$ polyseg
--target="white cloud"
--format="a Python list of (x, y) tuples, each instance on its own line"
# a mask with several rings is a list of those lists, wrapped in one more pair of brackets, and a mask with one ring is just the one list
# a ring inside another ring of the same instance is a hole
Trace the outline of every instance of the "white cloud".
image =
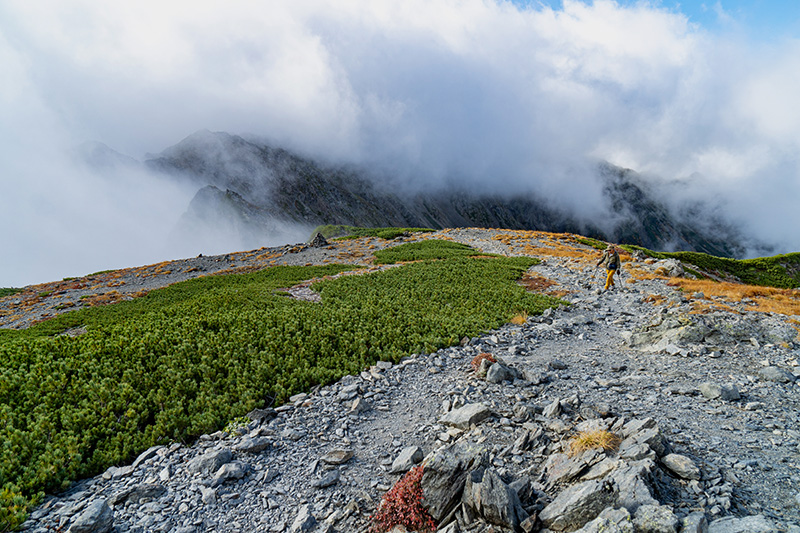
[[(706, 177), (713, 197), (727, 196), (736, 211), (757, 187), (763, 202), (748, 208), (750, 226), (767, 236), (780, 233), (766, 225), (797, 223), (794, 207), (770, 204), (763, 183), (787, 191), (797, 190), (800, 114), (793, 102), (800, 86), (798, 43), (789, 41), (764, 45), (743, 40), (742, 33), (707, 33), (678, 11), (659, 7), (659, 2), (642, 2), (626, 7), (610, 0), (566, 1), (558, 11), (532, 3), (526, 8), (495, 0), (267, 0), (120, 3), (95, 0), (47, 1), (7, 0), (0, 5), (0, 59), (4, 73), (0, 88), (2, 187), (26, 202), (15, 205), (17, 251), (41, 238), (22, 229), (45, 217), (63, 178), (59, 153), (70, 144), (94, 138), (135, 157), (162, 149), (198, 129), (258, 134), (279, 144), (311, 154), (378, 165), (414, 186), (453, 178), (490, 188), (523, 187), (543, 191), (575, 207), (594, 201), (584, 192), (595, 187), (586, 169), (587, 159), (600, 158), (666, 178)], [(97, 212), (87, 219), (79, 210), (63, 208), (60, 212), (78, 225), (109, 213)], [(91, 195), (90, 179), (67, 171), (78, 190)], [(800, 237), (786, 235), (785, 248), (800, 249)], [(101, 188), (95, 194), (114, 195), (112, 190)]]

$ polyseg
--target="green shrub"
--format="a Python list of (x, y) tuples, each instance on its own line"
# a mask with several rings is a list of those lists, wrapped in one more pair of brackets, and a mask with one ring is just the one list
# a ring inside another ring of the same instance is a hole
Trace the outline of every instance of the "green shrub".
[(0, 297), (3, 297), (13, 295), (18, 293), (22, 291), (24, 289), (18, 288), (0, 288)]
[(576, 240), (578, 243), (586, 245), (594, 248), (600, 250), (605, 250), (608, 245), (604, 242), (596, 239), (585, 237), (577, 237)]
[[(561, 302), (527, 292), (515, 282), (534, 261), (527, 258), (474, 258), (459, 255), (448, 260), (418, 262), (381, 272), (324, 280), (313, 285), (323, 295), (323, 304), (298, 301), (275, 293), (304, 280), (336, 273), (352, 266), (277, 267), (251, 274), (201, 277), (157, 290), (140, 299), (66, 313), (27, 329), (0, 336), (0, 484), (19, 487), (6, 498), (6, 512), (14, 514), (18, 495), (30, 502), (36, 493), (60, 490), (77, 478), (97, 474), (113, 464), (125, 463), (153, 444), (190, 440), (219, 428), (254, 408), (283, 403), (292, 395), (360, 371), (379, 360), (396, 361), (414, 352), (430, 352), (502, 325), (521, 309), (533, 315)], [(81, 325), (87, 332), (74, 338), (58, 334)]]
[(0, 532), (5, 532), (13, 530), (24, 522), (27, 516), (27, 509), (36, 504), (41, 495), (29, 499), (23, 496), (17, 486), (7, 482), (0, 490)]
[(313, 236), (320, 232), (326, 239), (335, 239), (339, 240), (360, 238), (363, 237), (376, 237), (388, 240), (394, 239), (407, 233), (428, 232), (436, 231), (430, 228), (396, 228), (392, 227), (380, 228), (366, 228), (343, 225), (325, 225), (316, 227), (311, 235)]
[(638, 246), (626, 245), (621, 247), (631, 252), (640, 251), (651, 257), (658, 259), (675, 258), (686, 264), (695, 266), (688, 270), (698, 277), (709, 277), (732, 278), (746, 284), (782, 288), (793, 288), (800, 287), (800, 253), (783, 254), (775, 256), (741, 260), (713, 256), (698, 252), (656, 252)]
[(438, 259), (444, 259), (476, 255), (478, 252), (474, 249), (466, 245), (450, 241), (431, 239), (421, 241), (403, 244), (382, 250), (376, 251), (374, 255), (376, 264), (393, 264), (399, 262)]

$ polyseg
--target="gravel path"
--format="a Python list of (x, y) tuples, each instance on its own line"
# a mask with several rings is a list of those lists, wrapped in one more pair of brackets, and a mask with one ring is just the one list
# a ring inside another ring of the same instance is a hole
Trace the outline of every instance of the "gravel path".
[[(115, 506), (114, 531), (289, 531), (303, 504), (323, 523), (318, 531), (364, 531), (381, 496), (399, 476), (388, 471), (402, 448), (419, 445), (426, 454), (459, 435), (437, 421), (444, 408), (456, 404), (483, 402), (495, 415), (473, 431), (493, 447), (492, 464), (507, 473), (534, 472), (544, 459), (541, 451), (509, 452), (522, 429), (519, 411), (532, 410), (538, 423), (546, 424), (554, 443), (566, 436), (577, 421), (593, 416), (653, 417), (676, 452), (694, 459), (703, 474), (698, 484), (686, 484), (670, 503), (681, 516), (700, 509), (709, 517), (763, 515), (781, 531), (800, 532), (800, 383), (797, 379), (798, 343), (771, 343), (755, 337), (722, 347), (697, 341), (651, 353), (626, 346), (631, 333), (674, 317), (689, 315), (690, 302), (662, 279), (623, 279), (616, 290), (598, 295), (592, 275), (596, 251), (551, 235), (495, 230), (458, 229), (427, 235), (463, 242), (489, 253), (537, 255), (543, 262), (531, 268), (528, 275), (556, 283), (549, 288), (573, 304), (517, 326), (510, 325), (433, 354), (418, 354), (397, 365), (380, 365), (293, 400), (272, 421), (249, 426), (250, 436), (268, 437), (271, 446), (258, 454), (235, 452), (245, 437), (220, 433), (204, 437), (192, 447), (175, 445), (154, 452), (131, 471), (113, 470), (77, 484), (65, 494), (47, 498), (26, 527), (38, 533), (66, 526), (89, 501), (115, 496), (144, 483), (160, 483), (168, 490), (151, 503), (129, 502)], [(369, 264), (368, 247), (385, 245), (367, 240), (320, 249), (275, 249), (169, 263), (169, 268), (188, 276), (192, 268), (246, 269), (258, 264), (319, 264), (348, 257), (353, 263)], [(210, 489), (201, 476), (187, 472), (185, 465), (209, 450), (233, 449), (235, 458), (248, 466), (242, 479)], [(533, 378), (494, 384), (474, 376), (469, 365), (473, 357), (487, 351)], [(774, 326), (786, 318), (745, 312), (742, 316), (721, 313), (716, 319)], [(705, 382), (737, 389), (738, 399), (710, 398), (700, 391)], [(338, 448), (353, 451), (354, 457), (339, 467), (325, 463), (325, 454)], [(558, 422), (542, 419), (541, 413), (557, 399), (566, 407)], [(784, 382), (768, 379), (761, 371), (767, 367), (783, 369), (794, 377)], [(158, 285), (145, 276), (144, 286), (153, 289)], [(353, 404), (356, 399), (367, 403), (364, 411)], [(20, 328), (25, 319), (5, 323)], [(126, 274), (125, 287), (138, 276)]]

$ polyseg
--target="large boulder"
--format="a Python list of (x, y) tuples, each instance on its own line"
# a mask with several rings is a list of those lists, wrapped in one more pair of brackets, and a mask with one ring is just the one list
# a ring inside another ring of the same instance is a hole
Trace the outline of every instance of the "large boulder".
[(634, 533), (634, 526), (629, 512), (625, 509), (615, 509), (611, 507), (606, 507), (595, 519), (588, 523), (582, 528), (576, 531), (576, 533)]
[(670, 472), (681, 479), (694, 480), (700, 480), (700, 470), (692, 460), (684, 455), (676, 454), (668, 454), (661, 458), (662, 465)]
[(112, 530), (113, 522), (113, 511), (109, 506), (105, 500), (99, 500), (89, 505), (74, 521), (68, 531), (68, 533), (106, 533)]
[(718, 519), (710, 523), (708, 527), (708, 533), (776, 533), (779, 531), (772, 522), (762, 515), (754, 515), (742, 518), (730, 517), (726, 517)]
[(608, 476), (616, 485), (618, 493), (616, 502), (617, 506), (626, 508), (629, 512), (634, 513), (642, 505), (659, 505), (658, 501), (652, 496), (651, 489), (653, 482), (652, 470), (655, 464), (652, 460), (646, 459), (627, 464), (616, 469)]
[(443, 424), (466, 430), (472, 426), (479, 423), (491, 415), (491, 410), (483, 404), (479, 403), (468, 404), (444, 414), (439, 421)]
[(528, 514), (523, 508), (520, 500), (516, 492), (502, 481), (498, 475), (490, 468), (480, 468), (472, 471), (467, 477), (462, 497), (462, 502), (473, 510), (488, 522), (513, 529), (519, 528), (521, 523), (528, 518)]
[(541, 511), (539, 518), (546, 527), (554, 531), (573, 531), (582, 527), (588, 522), (596, 518), (606, 507), (613, 506), (617, 498), (617, 487), (615, 483), (605, 480), (594, 480), (580, 483), (572, 486), (559, 493), (554, 500)]
[(459, 440), (453, 444), (437, 451), (425, 463), (421, 484), (424, 499), (423, 504), (437, 523), (444, 518), (460, 503), (467, 477), (473, 470), (488, 466), (489, 462), (488, 450), (484, 447), (466, 440)]
[(329, 243), (324, 236), (320, 232), (316, 232), (312, 239), (307, 243), (312, 247), (324, 247), (329, 245)]
[(679, 529), (680, 523), (679, 519), (675, 516), (671, 507), (658, 505), (642, 505), (636, 511), (634, 518), (634, 525), (637, 533), (677, 533)]
[(191, 475), (198, 473), (205, 475), (216, 473), (222, 466), (232, 460), (232, 452), (228, 449), (221, 449), (217, 450), (213, 450), (195, 458), (187, 464), (187, 469)]
[(672, 258), (657, 261), (653, 266), (653, 268), (656, 274), (669, 277), (684, 277), (685, 273), (682, 263), (679, 260)]

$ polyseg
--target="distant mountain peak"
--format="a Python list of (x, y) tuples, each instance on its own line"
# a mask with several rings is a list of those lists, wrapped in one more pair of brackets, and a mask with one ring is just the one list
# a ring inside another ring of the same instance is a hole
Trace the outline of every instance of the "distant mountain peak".
[[(234, 207), (242, 212), (235, 225), (230, 223), (232, 215), (226, 210), (225, 224), (252, 237), (269, 225), (268, 219), (277, 224), (295, 223), (313, 227), (319, 224), (341, 224), (357, 226), (448, 227), (496, 227), (578, 233), (609, 241), (635, 244), (657, 250), (671, 250), (676, 247), (723, 256), (738, 256), (742, 249), (732, 226), (719, 219), (713, 220), (696, 207), (677, 212), (660, 200), (636, 172), (604, 162), (598, 165), (595, 177), (607, 209), (597, 209), (588, 221), (588, 212), (570, 211), (532, 192), (512, 194), (500, 190), (490, 194), (473, 192), (462, 187), (439, 188), (401, 195), (370, 177), (369, 170), (331, 166), (257, 141), (226, 133), (200, 130), (145, 162), (149, 167), (189, 182), (202, 189), (193, 202), (229, 195), (225, 210)], [(205, 205), (204, 212), (210, 216), (210, 205)]]
[(104, 171), (122, 167), (137, 168), (141, 167), (141, 163), (133, 158), (116, 151), (100, 141), (87, 141), (74, 148), (73, 153), (75, 158), (83, 164), (92, 169), (98, 171)]

